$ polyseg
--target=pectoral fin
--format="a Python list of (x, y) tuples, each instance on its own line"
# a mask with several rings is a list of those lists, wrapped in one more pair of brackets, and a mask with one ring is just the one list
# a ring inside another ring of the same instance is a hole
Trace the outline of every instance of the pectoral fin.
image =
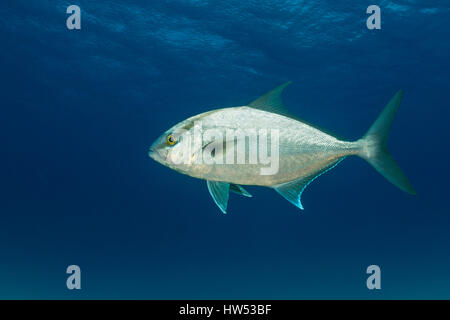
[(226, 214), (227, 207), (229, 196), (230, 184), (228, 183), (223, 182), (211, 181), (207, 180), (207, 186), (210, 193), (214, 201), (224, 214)]
[[(234, 159), (234, 147), (235, 141), (230, 139), (224, 141), (221, 139), (216, 140), (206, 141), (202, 147), (201, 151), (204, 157), (206, 156), (213, 160), (217, 163), (225, 163), (229, 156), (226, 152), (232, 152), (231, 155)], [(231, 146), (228, 151), (227, 146)]]

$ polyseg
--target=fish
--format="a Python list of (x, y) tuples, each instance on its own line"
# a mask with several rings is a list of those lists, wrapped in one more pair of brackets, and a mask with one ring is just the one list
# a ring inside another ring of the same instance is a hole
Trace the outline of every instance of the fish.
[(414, 195), (416, 191), (388, 151), (387, 142), (390, 130), (403, 96), (403, 90), (398, 91), (389, 101), (381, 113), (362, 138), (355, 141), (347, 141), (291, 115), (284, 106), (281, 98), (283, 90), (292, 82), (286, 82), (246, 105), (212, 110), (191, 117), (175, 125), (165, 132), (150, 146), (149, 153), (150, 158), (171, 169), (195, 178), (206, 180), (208, 190), (215, 203), (223, 213), (227, 213), (230, 192), (248, 197), (253, 197), (243, 186), (259, 186), (272, 188), (288, 201), (300, 209), (304, 209), (301, 199), (304, 190), (314, 180), (337, 165), (348, 156), (357, 156), (365, 160), (392, 184), (407, 193)]

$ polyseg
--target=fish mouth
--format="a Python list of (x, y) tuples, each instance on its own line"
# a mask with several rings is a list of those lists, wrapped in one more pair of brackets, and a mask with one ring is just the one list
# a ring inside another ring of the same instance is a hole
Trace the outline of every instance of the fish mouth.
[(151, 158), (157, 162), (163, 164), (165, 164), (166, 160), (166, 156), (164, 155), (160, 152), (159, 151), (152, 148), (151, 148), (148, 153), (149, 157)]

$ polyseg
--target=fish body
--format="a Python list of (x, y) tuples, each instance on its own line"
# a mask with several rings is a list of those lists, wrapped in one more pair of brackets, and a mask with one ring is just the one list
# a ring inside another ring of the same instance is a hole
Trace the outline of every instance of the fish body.
[[(243, 164), (231, 163), (192, 165), (183, 172), (189, 175), (201, 179), (226, 182), (245, 185), (252, 185), (272, 187), (282, 183), (288, 182), (314, 173), (344, 157), (356, 153), (357, 145), (352, 142), (341, 141), (330, 135), (300, 121), (281, 115), (245, 106), (213, 110), (188, 121), (201, 121), (203, 130), (213, 129), (221, 131), (224, 137), (227, 130), (255, 130), (255, 132), (269, 128), (279, 131), (279, 169), (274, 175), (260, 175), (260, 169), (268, 166), (261, 163), (251, 164), (247, 163)], [(246, 158), (248, 158), (250, 150), (246, 150)]]
[(364, 137), (356, 141), (343, 141), (307, 123), (287, 115), (281, 101), (281, 93), (288, 83), (277, 88), (246, 106), (235, 107), (212, 110), (184, 120), (164, 133), (150, 148), (150, 157), (159, 162), (181, 173), (207, 181), (209, 191), (217, 205), (225, 214), (227, 207), (229, 191), (246, 196), (251, 196), (241, 185), (253, 185), (273, 188), (289, 201), (303, 210), (300, 198), (303, 191), (310, 182), (335, 166), (347, 156), (357, 155), (365, 159), (390, 181), (405, 191), (414, 194), (414, 189), (387, 152), (386, 139), (402, 95), (401, 91), (390, 101), (380, 116)]

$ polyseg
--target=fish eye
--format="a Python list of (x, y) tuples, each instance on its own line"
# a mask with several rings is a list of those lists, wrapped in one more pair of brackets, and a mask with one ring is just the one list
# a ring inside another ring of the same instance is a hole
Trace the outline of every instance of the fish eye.
[(166, 139), (167, 144), (171, 146), (175, 145), (177, 142), (177, 138), (173, 135), (171, 134), (167, 136)]

